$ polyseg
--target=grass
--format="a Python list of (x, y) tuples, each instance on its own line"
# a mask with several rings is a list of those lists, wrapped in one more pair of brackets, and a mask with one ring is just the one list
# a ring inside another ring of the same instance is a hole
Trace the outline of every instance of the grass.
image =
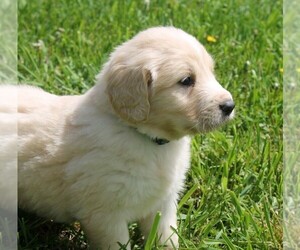
[[(151, 26), (164, 25), (173, 25), (181, 28), (197, 37), (214, 57), (216, 62), (216, 74), (221, 84), (233, 94), (236, 104), (236, 117), (234, 121), (216, 132), (195, 136), (192, 145), (192, 167), (187, 176), (186, 189), (179, 202), (178, 217), (178, 233), (180, 240), (180, 249), (282, 249), (282, 213), (283, 209), (282, 184), (282, 154), (283, 150), (282, 135), (282, 66), (282, 1), (255, 1), (229, 0), (205, 1), (153, 0), (148, 7), (143, 1), (124, 0), (120, 1), (72, 0), (59, 1), (33, 0), (19, 0), (18, 60), (19, 81), (39, 86), (46, 90), (56, 94), (76, 94), (83, 93), (94, 84), (94, 78), (114, 47), (130, 38), (139, 31)], [(72, 225), (57, 224), (20, 211), (19, 220), (20, 249), (83, 249), (87, 247), (85, 236), (78, 224)], [(143, 241), (136, 224), (131, 224), (130, 229), (134, 249), (142, 249)], [(158, 249), (155, 240), (146, 243), (148, 249)]]

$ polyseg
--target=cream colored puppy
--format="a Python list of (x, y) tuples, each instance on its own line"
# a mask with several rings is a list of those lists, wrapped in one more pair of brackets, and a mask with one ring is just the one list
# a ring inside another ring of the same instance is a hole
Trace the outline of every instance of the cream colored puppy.
[(176, 228), (176, 206), (179, 192), (183, 189), (185, 175), (190, 165), (190, 140), (188, 135), (212, 130), (233, 117), (234, 104), (230, 93), (220, 86), (213, 75), (213, 60), (202, 45), (192, 36), (179, 29), (171, 27), (157, 27), (141, 32), (129, 41), (116, 48), (98, 76), (96, 85), (83, 95), (75, 96), (55, 96), (37, 88), (25, 86), (16, 87), (19, 94), (18, 110), (19, 114), (19, 205), (25, 209), (61, 222), (80, 221), (88, 237), (93, 248), (108, 249), (119, 249), (118, 242), (124, 244), (129, 242), (127, 224), (132, 221), (139, 221), (146, 238), (150, 229), (156, 212), (161, 211), (162, 215), (159, 227), (160, 240), (162, 244), (178, 246), (178, 237), (170, 227)]

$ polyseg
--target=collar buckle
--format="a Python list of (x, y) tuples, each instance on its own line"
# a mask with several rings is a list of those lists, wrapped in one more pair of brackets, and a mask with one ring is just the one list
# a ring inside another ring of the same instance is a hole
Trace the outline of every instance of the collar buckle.
[(160, 138), (155, 138), (151, 140), (154, 140), (152, 141), (159, 145), (163, 145), (169, 143), (169, 140)]

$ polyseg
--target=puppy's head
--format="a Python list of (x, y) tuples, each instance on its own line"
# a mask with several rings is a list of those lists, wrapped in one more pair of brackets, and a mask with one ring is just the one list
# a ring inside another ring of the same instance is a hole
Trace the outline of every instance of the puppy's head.
[(209, 131), (217, 127), (233, 117), (234, 102), (230, 93), (222, 87), (216, 80), (213, 73), (213, 60), (202, 45), (192, 36), (179, 29), (171, 27), (161, 27), (157, 28), (151, 28), (138, 34), (134, 38), (123, 44), (114, 51), (101, 73), (107, 85), (106, 91), (114, 111), (120, 118), (132, 126), (136, 127), (140, 132), (145, 133), (153, 137), (158, 137), (173, 140), (189, 134)]

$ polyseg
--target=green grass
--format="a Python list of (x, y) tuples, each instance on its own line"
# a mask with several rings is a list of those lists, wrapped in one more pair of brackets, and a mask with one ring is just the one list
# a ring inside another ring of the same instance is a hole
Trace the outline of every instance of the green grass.
[[(181, 28), (192, 34), (205, 45), (216, 61), (216, 75), (221, 84), (233, 94), (236, 104), (236, 116), (235, 120), (216, 132), (196, 136), (192, 144), (192, 167), (187, 176), (186, 189), (179, 204), (178, 217), (178, 232), (181, 249), (282, 249), (282, 153), (283, 149), (282, 136), (282, 72), (282, 2), (273, 0), (259, 1), (227, 0), (206, 1), (152, 0), (148, 6), (142, 1), (51, 0), (19, 0), (19, 24), (18, 59), (19, 81), (36, 85), (55, 94), (81, 94), (94, 85), (94, 78), (114, 47), (130, 38), (139, 31), (151, 26), (164, 25), (173, 25)], [(85, 236), (78, 225), (61, 225), (21, 212), (19, 218), (20, 249), (75, 249), (86, 248)], [(135, 223), (130, 228), (135, 249), (142, 249), (143, 240)], [(155, 240), (146, 243), (148, 248), (157, 249)], [(210, 42), (206, 39), (208, 35), (215, 37), (217, 42)]]

